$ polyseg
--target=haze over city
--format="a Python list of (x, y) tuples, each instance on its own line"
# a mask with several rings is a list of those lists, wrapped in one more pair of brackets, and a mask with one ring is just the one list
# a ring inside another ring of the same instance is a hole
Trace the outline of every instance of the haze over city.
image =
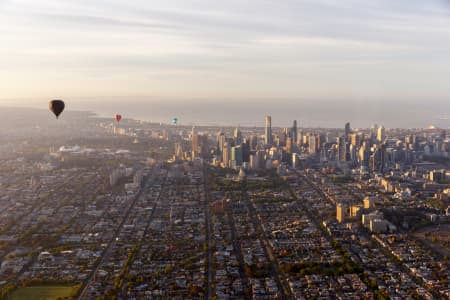
[[(419, 127), (431, 125), (450, 115), (447, 104), (450, 87), (447, 82), (450, 75), (450, 7), (448, 1), (308, 1), (213, 1), (61, 1), (2, 0), (0, 4), (0, 22), (2, 37), (0, 48), (0, 104), (39, 106), (53, 98), (69, 99), (74, 109), (92, 110), (102, 114), (111, 114), (111, 106), (129, 116), (149, 120), (164, 121), (174, 113), (187, 123), (257, 123), (261, 114), (277, 112), (277, 119), (292, 118), (295, 111), (302, 124), (313, 126), (338, 126), (344, 120), (350, 120), (358, 126), (368, 126), (375, 122), (388, 124), (393, 127)], [(210, 109), (211, 105), (225, 109), (226, 114), (217, 115)], [(400, 120), (396, 116), (406, 108), (410, 117)], [(134, 102), (134, 108), (120, 104)], [(440, 122), (440, 126), (448, 127), (448, 123)]]

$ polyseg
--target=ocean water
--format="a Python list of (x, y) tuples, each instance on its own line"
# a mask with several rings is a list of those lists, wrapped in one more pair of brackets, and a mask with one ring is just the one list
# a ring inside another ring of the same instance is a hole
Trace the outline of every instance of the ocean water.
[(176, 116), (181, 124), (190, 125), (213, 125), (224, 126), (228, 125), (255, 126), (264, 126), (264, 115), (272, 115), (272, 126), (277, 127), (291, 126), (293, 120), (297, 120), (299, 127), (343, 127), (346, 122), (350, 122), (353, 127), (369, 127), (373, 124), (382, 124), (386, 127), (393, 128), (412, 128), (427, 127), (431, 125), (447, 129), (450, 125), (450, 101), (361, 101), (339, 100), (331, 101), (263, 99), (259, 101), (254, 99), (238, 101), (222, 100), (183, 101), (169, 100), (164, 101), (137, 99), (122, 100), (94, 101), (88, 103), (83, 101), (74, 101), (73, 109), (91, 110), (101, 115), (110, 116), (119, 113), (126, 117), (130, 117), (150, 121), (168, 123)]
[[(184, 101), (169, 99), (164, 100), (140, 98), (133, 98), (71, 99), (64, 99), (66, 103), (66, 110), (85, 110), (94, 112), (101, 116), (109, 117), (119, 113), (125, 118), (131, 118), (155, 122), (171, 123), (172, 117), (178, 117), (179, 123), (184, 125), (251, 126), (264, 126), (264, 115), (272, 115), (272, 126), (277, 127), (291, 126), (293, 120), (298, 120), (298, 127), (321, 127), (330, 128), (343, 127), (346, 122), (350, 122), (352, 127), (366, 128), (374, 124), (383, 125), (389, 128), (423, 128), (432, 125), (442, 128), (450, 128), (450, 101), (406, 101), (332, 100), (271, 99), (231, 100), (188, 100)], [(41, 107), (47, 109), (47, 100), (29, 102), (10, 102), (0, 101), (0, 105)]]

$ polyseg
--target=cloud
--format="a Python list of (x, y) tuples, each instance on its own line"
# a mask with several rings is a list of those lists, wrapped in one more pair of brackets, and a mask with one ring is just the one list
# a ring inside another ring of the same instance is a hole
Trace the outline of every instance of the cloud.
[[(206, 90), (212, 95), (257, 95), (282, 93), (286, 96), (306, 93), (310, 96), (324, 97), (375, 94), (380, 97), (408, 97), (414, 93), (436, 95), (450, 92), (450, 88), (444, 83), (450, 74), (450, 62), (447, 58), (450, 50), (450, 20), (447, 7), (442, 1), (392, 0), (369, 1), (355, 0), (284, 0), (215, 1), (199, 0), (146, 1), (104, 0), (26, 0), (0, 1), (0, 33), (3, 39), (0, 48), (0, 81), (9, 82), (6, 91), (20, 94), (21, 77), (30, 82), (38, 76), (61, 82), (72, 91), (89, 85), (89, 91), (98, 95), (125, 94), (130, 90), (123, 78), (131, 78), (140, 94), (153, 93), (154, 82), (158, 82), (158, 94), (202, 93)], [(33, 85), (36, 94), (52, 88), (47, 87), (37, 88)], [(114, 91), (109, 90), (105, 78), (114, 86)], [(83, 84), (87, 79), (95, 81)], [(49, 83), (41, 81), (41, 86)]]
[(137, 21), (128, 19), (115, 18), (99, 16), (82, 15), (56, 14), (40, 13), (38, 14), (34, 14), (34, 17), (40, 19), (48, 24), (70, 24), (79, 26), (95, 28), (97, 31), (99, 26), (104, 26), (110, 29), (114, 29), (114, 27), (120, 28), (118, 27), (145, 29), (168, 30), (173, 30), (175, 29), (180, 30), (181, 28), (177, 26), (168, 24), (152, 22)]

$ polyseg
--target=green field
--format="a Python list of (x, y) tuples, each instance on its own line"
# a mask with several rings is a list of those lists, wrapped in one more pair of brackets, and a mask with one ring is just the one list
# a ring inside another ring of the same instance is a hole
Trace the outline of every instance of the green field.
[(8, 299), (15, 300), (45, 300), (68, 299), (72, 299), (77, 290), (77, 287), (71, 286), (54, 286), (48, 285), (50, 286), (40, 286), (26, 287), (20, 288), (16, 290), (12, 293)]

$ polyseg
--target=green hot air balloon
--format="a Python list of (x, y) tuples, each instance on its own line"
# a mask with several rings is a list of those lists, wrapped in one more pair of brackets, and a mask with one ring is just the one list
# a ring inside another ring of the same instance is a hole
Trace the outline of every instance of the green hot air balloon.
[(57, 119), (59, 116), (63, 111), (65, 107), (65, 103), (61, 100), (53, 100), (49, 102), (49, 108), (55, 115)]
[(172, 123), (175, 125), (177, 125), (178, 121), (178, 119), (179, 118), (175, 117), (172, 119)]

